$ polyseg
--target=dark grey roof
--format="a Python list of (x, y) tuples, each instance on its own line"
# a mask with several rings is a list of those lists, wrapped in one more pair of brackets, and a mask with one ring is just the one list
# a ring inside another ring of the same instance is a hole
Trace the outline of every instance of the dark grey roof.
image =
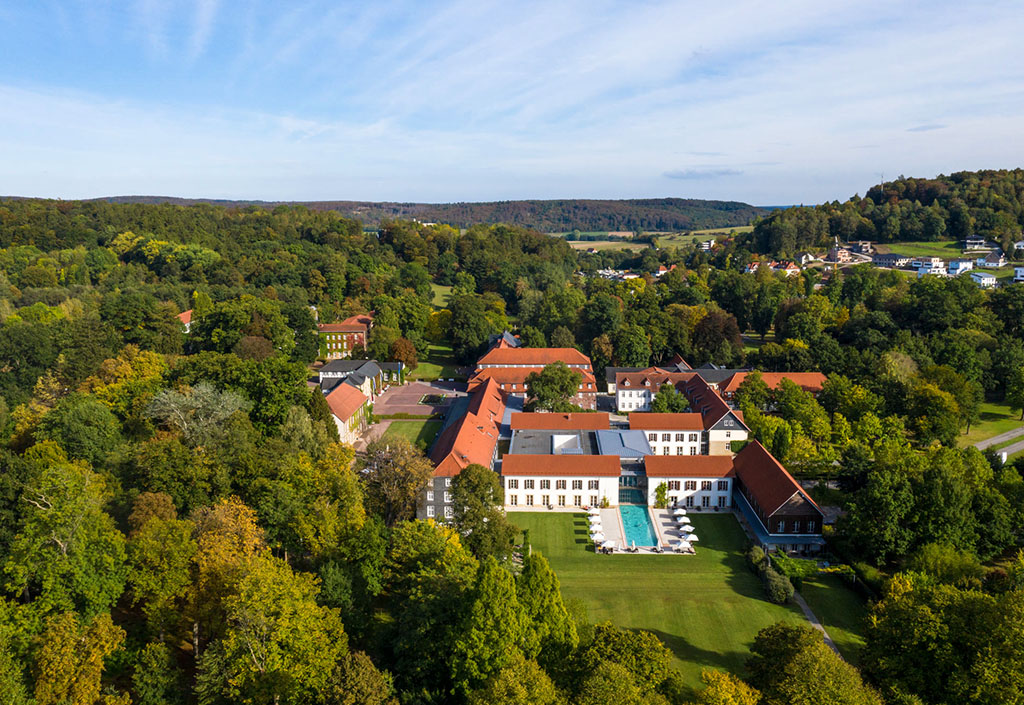
[(745, 428), (745, 425), (740, 422), (733, 412), (730, 411), (711, 427), (712, 430), (736, 430)]
[(500, 334), (492, 334), (488, 340), (488, 347), (491, 348), (498, 344), (502, 340), (510, 347), (517, 348), (522, 346), (522, 342), (509, 331), (505, 330)]
[[(598, 444), (594, 431), (568, 430), (531, 430), (515, 430), (509, 450), (509, 454), (550, 455), (598, 455)], [(553, 440), (556, 436), (561, 442), (557, 451)]]
[(710, 368), (700, 368), (696, 370), (701, 377), (703, 379), (710, 384), (720, 384), (727, 380), (735, 374), (741, 372), (749, 372), (752, 368), (731, 369), (714, 366)]
[(387, 370), (392, 371), (401, 372), (403, 368), (403, 363), (398, 361), (393, 362), (381, 362), (377, 363), (381, 370)]
[(649, 368), (643, 367), (606, 367), (606, 382), (610, 385), (615, 383), (616, 373), (629, 373), (642, 371)]
[(368, 361), (364, 360), (352, 359), (337, 359), (329, 362), (319, 369), (321, 373), (325, 372), (342, 373), (355, 371)]

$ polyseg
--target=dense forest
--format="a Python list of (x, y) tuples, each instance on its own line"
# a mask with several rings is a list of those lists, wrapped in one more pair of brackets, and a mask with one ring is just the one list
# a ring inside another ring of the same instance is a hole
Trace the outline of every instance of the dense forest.
[[(735, 241), (710, 254), (688, 247), (625, 253), (577, 254), (564, 241), (515, 225), (475, 225), (466, 230), (388, 219), (374, 232), (338, 212), (306, 208), (16, 200), (0, 204), (0, 701), (20, 704), (169, 703), (706, 703), (1024, 703), (1022, 640), (1024, 467), (956, 444), (986, 399), (1024, 408), (1024, 283), (983, 292), (966, 279), (920, 278), (865, 266), (788, 278), (765, 269), (743, 274), (752, 253)], [(697, 693), (682, 684), (666, 647), (653, 635), (590, 622), (582, 603), (563, 601), (556, 574), (494, 505), (501, 483), (482, 467), (462, 473), (452, 485), (460, 511), (449, 526), (411, 520), (414, 499), (431, 469), (420, 449), (398, 442), (372, 445), (360, 454), (338, 442), (323, 395), (306, 383), (317, 352), (315, 323), (373, 310), (377, 316), (366, 354), (383, 360), (445, 344), (464, 364), (474, 361), (491, 335), (511, 327), (530, 345), (576, 346), (592, 357), (596, 368), (657, 364), (679, 353), (692, 364), (750, 365), (765, 371), (821, 371), (830, 378), (818, 399), (786, 383), (771, 391), (753, 374), (737, 394), (752, 432), (797, 476), (838, 479), (844, 515), (829, 538), (829, 551), (854, 565), (874, 596), (860, 670), (840, 660), (811, 629), (779, 624), (758, 634), (742, 673), (707, 672)], [(611, 262), (649, 273), (676, 264), (665, 276), (615, 282), (586, 274)], [(433, 306), (432, 284), (453, 287), (443, 307)], [(187, 336), (175, 315), (193, 308), (192, 332)], [(996, 183), (984, 172), (956, 183)]]
[(276, 203), (134, 196), (101, 199), (114, 203), (126, 203), (190, 205), (204, 203), (226, 207), (256, 206), (269, 209), (279, 205), (303, 206), (313, 210), (332, 210), (359, 219), (366, 225), (375, 226), (386, 220), (399, 219), (444, 223), (464, 229), (477, 224), (502, 223), (527, 227), (544, 232), (595, 231), (683, 231), (748, 225), (755, 217), (766, 214), (769, 210), (738, 202), (675, 198), (608, 200), (575, 199), (445, 203), (441, 204), (384, 202), (326, 201), (295, 203)]
[(971, 236), (981, 236), (1009, 251), (1013, 242), (1021, 240), (1024, 223), (1024, 169), (991, 171), (959, 172), (930, 179), (900, 177), (894, 181), (871, 187), (863, 199), (856, 196), (842, 203), (835, 202), (814, 206), (779, 210), (755, 222), (754, 232), (744, 241), (755, 251), (790, 257), (802, 250), (827, 248), (837, 237), (840, 241), (867, 240), (875, 242), (961, 240)]

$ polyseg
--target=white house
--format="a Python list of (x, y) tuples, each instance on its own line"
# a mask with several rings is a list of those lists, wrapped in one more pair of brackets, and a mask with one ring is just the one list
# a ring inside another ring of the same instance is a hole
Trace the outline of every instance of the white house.
[(368, 397), (355, 386), (345, 383), (340, 383), (328, 392), (325, 397), (329, 408), (338, 431), (341, 442), (352, 444), (359, 438), (360, 432), (367, 422), (367, 405)]
[(972, 271), (970, 275), (971, 279), (980, 287), (984, 289), (988, 289), (995, 288), (997, 281), (996, 276), (988, 272), (978, 271)]
[(998, 251), (990, 251), (985, 257), (977, 258), (977, 266), (987, 268), (998, 268), (1006, 266), (1007, 262), (1004, 255)]
[(1014, 267), (1014, 274), (1013, 283), (1019, 283), (1024, 282), (1024, 267)]
[(703, 417), (698, 413), (634, 413), (629, 416), (630, 429), (644, 431), (653, 454), (659, 456), (666, 455), (697, 456), (707, 453), (707, 433), (704, 428)]
[(950, 276), (957, 276), (973, 269), (974, 267), (974, 262), (970, 260), (952, 260), (948, 266), (948, 272)]
[(944, 266), (942, 258), (938, 257), (921, 257), (911, 260), (910, 265), (912, 269), (931, 268), (942, 267)]
[(619, 497), (620, 457), (613, 455), (548, 455), (506, 454), (502, 460), (501, 473), (505, 489), (505, 508), (509, 510), (552, 509), (576, 511), (585, 506), (617, 506)]
[(681, 505), (689, 508), (724, 509), (731, 507), (731, 498), (734, 473), (734, 462), (732, 456), (702, 456), (692, 457), (662, 456), (648, 456), (644, 461), (648, 484), (648, 504), (655, 505), (658, 485), (665, 482), (669, 505)]

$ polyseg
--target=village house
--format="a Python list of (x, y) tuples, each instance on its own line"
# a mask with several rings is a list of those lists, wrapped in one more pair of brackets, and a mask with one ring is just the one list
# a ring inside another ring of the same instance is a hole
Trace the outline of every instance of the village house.
[(1001, 251), (993, 250), (988, 253), (985, 257), (978, 258), (977, 263), (977, 267), (990, 268), (998, 268), (1006, 266), (1007, 260)]
[(957, 276), (973, 269), (974, 267), (974, 260), (958, 260), (951, 260), (948, 265), (948, 272), (950, 276)]
[(980, 271), (972, 271), (970, 274), (971, 279), (980, 287), (984, 289), (990, 289), (995, 288), (997, 284), (997, 280), (996, 276), (988, 272)]
[(887, 253), (883, 254), (877, 253), (872, 256), (872, 261), (876, 266), (890, 268), (906, 268), (910, 263), (912, 258), (907, 256), (894, 253)]
[(344, 360), (338, 359), (324, 364), (318, 372), (320, 386), (326, 392), (343, 383), (358, 389), (371, 400), (382, 391), (384, 382), (384, 374), (379, 364), (372, 360)]
[(189, 309), (180, 313), (177, 317), (183, 326), (185, 334), (189, 334), (191, 326), (193, 310)]
[(871, 241), (855, 241), (850, 244), (851, 251), (859, 254), (868, 255), (872, 254), (874, 250)]
[(828, 261), (842, 264), (851, 262), (853, 258), (850, 250), (842, 247), (834, 247), (829, 250), (828, 257)]
[(338, 431), (341, 442), (352, 444), (358, 439), (368, 420), (369, 414), (368, 397), (358, 387), (344, 383), (340, 383), (333, 386), (326, 394), (325, 398)]
[(990, 247), (983, 237), (967, 237), (964, 242), (964, 250), (966, 251), (990, 249)]
[(1024, 282), (1024, 267), (1015, 267), (1014, 272), (1013, 283), (1019, 283)]
[(320, 342), (320, 355), (326, 359), (338, 359), (350, 357), (353, 349), (357, 345), (365, 349), (373, 322), (373, 312), (366, 314), (359, 314), (348, 318), (338, 323), (318, 324), (318, 334)]

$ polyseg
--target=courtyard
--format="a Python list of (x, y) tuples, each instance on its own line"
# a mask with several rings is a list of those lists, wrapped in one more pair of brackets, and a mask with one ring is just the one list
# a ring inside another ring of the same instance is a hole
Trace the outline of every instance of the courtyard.
[[(675, 663), (691, 687), (700, 687), (700, 670), (712, 668), (741, 674), (757, 631), (780, 620), (806, 624), (804, 616), (795, 605), (780, 606), (768, 602), (759, 579), (746, 567), (743, 554), (748, 542), (737, 520), (730, 514), (691, 514), (691, 520), (701, 539), (695, 555), (673, 560), (661, 556), (624, 554), (598, 555), (588, 537), (589, 522), (585, 513), (510, 512), (509, 519), (523, 529), (528, 529), (531, 545), (546, 556), (560, 579), (562, 593), (567, 600), (579, 600), (586, 604), (591, 622), (610, 621), (623, 628), (648, 630), (658, 636), (675, 655)], [(858, 645), (859, 618), (863, 613), (863, 602), (841, 585), (827, 585), (828, 591), (841, 590), (843, 607), (834, 615), (818, 615), (829, 629), (831, 618), (842, 619), (847, 633), (840, 647)], [(814, 602), (828, 602), (827, 596), (818, 592)], [(855, 615), (848, 614), (857, 606)]]

